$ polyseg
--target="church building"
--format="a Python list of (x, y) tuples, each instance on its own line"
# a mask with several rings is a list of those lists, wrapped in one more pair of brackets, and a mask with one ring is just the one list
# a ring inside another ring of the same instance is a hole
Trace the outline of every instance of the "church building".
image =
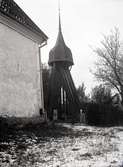
[(46, 45), (48, 37), (41, 30), (27, 15), (13, 0), (0, 0), (0, 116), (4, 116), (6, 115), (10, 117), (34, 117), (40, 115), (40, 109), (44, 110), (43, 99), (43, 90), (42, 79), (41, 62), (41, 58), (40, 51), (42, 47)]

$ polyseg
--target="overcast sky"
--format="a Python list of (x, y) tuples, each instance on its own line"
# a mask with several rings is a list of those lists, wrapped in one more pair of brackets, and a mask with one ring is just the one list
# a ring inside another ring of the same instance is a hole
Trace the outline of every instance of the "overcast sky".
[[(123, 0), (61, 0), (61, 14), (62, 30), (65, 41), (67, 45), (71, 50), (73, 55), (74, 62), (75, 64), (72, 69), (72, 76), (76, 86), (81, 85), (82, 82), (84, 82), (88, 93), (95, 84), (93, 75), (90, 73), (90, 69), (93, 69), (94, 65), (93, 66), (96, 57), (92, 51), (91, 47), (95, 47), (99, 45), (99, 43), (102, 38), (102, 34), (108, 34), (115, 26), (119, 28), (122, 38), (123, 36), (123, 22), (122, 18), (123, 14)], [(15, 0), (15, 1), (41, 29), (49, 37), (48, 44), (45, 48), (42, 49), (42, 63), (48, 62), (48, 55), (49, 51), (55, 44), (56, 39), (58, 31), (58, 0)]]

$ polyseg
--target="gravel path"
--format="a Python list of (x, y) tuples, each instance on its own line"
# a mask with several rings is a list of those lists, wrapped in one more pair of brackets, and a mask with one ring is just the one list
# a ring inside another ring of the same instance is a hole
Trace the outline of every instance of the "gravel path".
[(46, 126), (30, 127), (27, 129), (15, 130), (8, 134), (4, 138), (0, 143), (0, 166), (3, 167), (121, 167), (123, 160), (123, 127), (100, 128), (80, 125), (62, 124), (58, 124), (54, 126)]

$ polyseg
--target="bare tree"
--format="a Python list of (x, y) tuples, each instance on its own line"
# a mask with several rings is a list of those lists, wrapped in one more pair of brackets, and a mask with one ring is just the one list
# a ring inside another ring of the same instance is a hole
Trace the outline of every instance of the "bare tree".
[(91, 99), (98, 104), (102, 104), (111, 102), (112, 99), (111, 90), (110, 88), (106, 87), (102, 84), (98, 85), (100, 86), (95, 86), (92, 90), (91, 95)]
[(84, 83), (82, 81), (82, 84), (77, 88), (77, 92), (79, 99), (81, 103), (87, 101), (87, 97), (85, 93), (86, 88)]
[(94, 74), (98, 80), (103, 81), (104, 84), (107, 84), (114, 88), (116, 88), (120, 95), (121, 95), (122, 101), (122, 105), (123, 103), (123, 55), (121, 52), (121, 45), (119, 37), (119, 31), (116, 27), (113, 32), (112, 30), (111, 32), (108, 36), (104, 36), (103, 42), (102, 40), (101, 42), (101, 46), (103, 47), (95, 48), (97, 49), (93, 51), (97, 54), (97, 55), (99, 59), (98, 60), (95, 64), (96, 64), (96, 70), (94, 73)]

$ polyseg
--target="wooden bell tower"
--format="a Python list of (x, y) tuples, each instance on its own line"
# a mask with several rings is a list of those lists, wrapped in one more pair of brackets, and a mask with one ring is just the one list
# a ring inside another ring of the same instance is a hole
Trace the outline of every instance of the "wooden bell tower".
[(53, 119), (53, 113), (54, 109), (57, 110), (58, 114), (58, 118), (59, 120), (68, 121), (72, 121), (74, 122), (78, 120), (79, 116), (80, 104), (79, 99), (77, 95), (76, 89), (71, 75), (70, 70), (73, 64), (73, 59), (71, 51), (67, 46), (65, 43), (62, 32), (61, 24), (60, 9), (59, 11), (59, 25), (58, 34), (55, 46), (50, 50), (49, 55), (49, 59), (48, 63), (51, 68), (49, 83), (49, 98), (48, 102), (49, 106), (49, 110), (48, 112), (49, 118)]

